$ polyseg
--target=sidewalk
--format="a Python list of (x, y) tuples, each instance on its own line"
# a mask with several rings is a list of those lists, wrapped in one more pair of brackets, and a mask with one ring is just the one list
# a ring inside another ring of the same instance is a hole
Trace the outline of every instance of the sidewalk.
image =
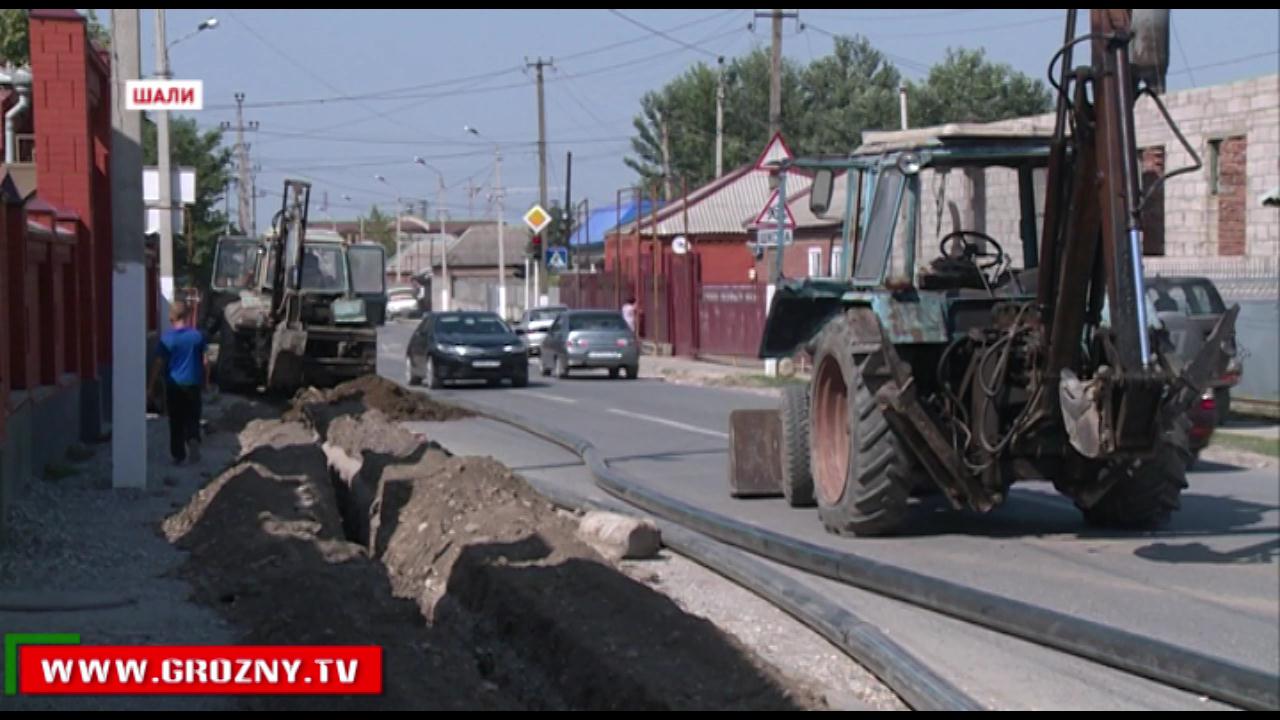
[(640, 362), (640, 377), (645, 378), (659, 379), (676, 384), (695, 385), (715, 387), (730, 387), (754, 391), (769, 395), (779, 395), (782, 387), (791, 384), (806, 384), (809, 376), (799, 373), (791, 377), (766, 377), (763, 361), (756, 359), (738, 359), (738, 365), (681, 357), (643, 355)]

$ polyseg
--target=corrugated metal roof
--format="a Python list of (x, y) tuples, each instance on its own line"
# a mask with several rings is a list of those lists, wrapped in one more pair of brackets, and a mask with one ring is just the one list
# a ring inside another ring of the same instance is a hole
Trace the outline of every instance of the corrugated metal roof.
[[(449, 251), (448, 260), (451, 267), (496, 267), (498, 263), (498, 252), (497, 248), (498, 226), (495, 224), (471, 226)], [(516, 225), (506, 224), (503, 230), (504, 260), (507, 267), (518, 267), (523, 265), (526, 247), (531, 236), (527, 229)]]
[(406, 244), (399, 256), (389, 259), (387, 265), (389, 269), (396, 268), (397, 257), (403, 260), (403, 267), (406, 271), (411, 270), (424, 270), (429, 267), (440, 265), (446, 247), (453, 248), (459, 241), (458, 236), (452, 235), (430, 234)]
[[(738, 168), (722, 177), (695, 190), (685, 199), (674, 201), (657, 213), (656, 232), (659, 236), (721, 234), (741, 234), (758, 216), (774, 191), (770, 184), (769, 164), (793, 156), (780, 135), (775, 135), (755, 162)], [(787, 190), (789, 196), (806, 191), (813, 180), (807, 172), (793, 169), (788, 171)], [(640, 234), (655, 232), (650, 216), (640, 219)], [(621, 227), (621, 232), (635, 232), (634, 223)]]

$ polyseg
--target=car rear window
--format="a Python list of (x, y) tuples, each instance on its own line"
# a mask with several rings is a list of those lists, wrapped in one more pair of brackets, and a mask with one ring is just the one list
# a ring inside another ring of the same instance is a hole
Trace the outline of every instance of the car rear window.
[(495, 315), (491, 316), (479, 315), (442, 315), (436, 319), (436, 332), (440, 334), (464, 334), (491, 335), (507, 334), (509, 331), (505, 324)]
[(1190, 282), (1157, 283), (1148, 288), (1148, 297), (1154, 304), (1157, 311), (1180, 312), (1187, 315), (1199, 315), (1220, 314), (1225, 312), (1225, 306), (1215, 288), (1204, 282), (1188, 281)]
[(570, 316), (570, 330), (585, 331), (599, 330), (618, 331), (628, 331), (629, 327), (619, 313), (600, 313), (596, 314), (582, 314)]

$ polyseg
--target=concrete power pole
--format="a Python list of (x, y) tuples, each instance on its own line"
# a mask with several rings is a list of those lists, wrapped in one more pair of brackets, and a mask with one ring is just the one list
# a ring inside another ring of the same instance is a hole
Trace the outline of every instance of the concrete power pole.
[(660, 123), (661, 145), (663, 171), (663, 182), (664, 200), (670, 203), (672, 191), (671, 178), (670, 141), (669, 124), (664, 114), (659, 114), (658, 117)]
[[(159, 314), (159, 320), (162, 331), (168, 328), (168, 309), (174, 300), (173, 215), (170, 157), (170, 117), (167, 109), (156, 112), (157, 136), (160, 255), (160, 287), (163, 298)], [(156, 77), (164, 81), (170, 79), (166, 30), (166, 10), (160, 9), (154, 11), (155, 31)]]
[(798, 18), (798, 12), (777, 9), (767, 12), (756, 12), (755, 17), (771, 17), (771, 71), (769, 117), (769, 132), (771, 137), (781, 131), (781, 119), (782, 115), (781, 102), (782, 39), (783, 20), (789, 18)]
[(498, 231), (498, 273), (499, 281), (498, 290), (499, 316), (505, 319), (507, 318), (505, 249), (504, 230), (504, 199), (501, 175), (501, 153), (500, 149), (495, 149), (495, 198), (497, 211)]
[(554, 67), (554, 59), (543, 60), (540, 56), (536, 61), (530, 61), (526, 57), (526, 67), (533, 67), (536, 72), (536, 78), (538, 117), (539, 185), (539, 203), (545, 210), (548, 202), (547, 191), (546, 123), (545, 118), (544, 87), (544, 67)]
[(717, 179), (723, 175), (723, 113), (725, 96), (724, 73), (724, 57), (720, 56), (717, 61), (718, 65), (716, 100), (716, 131), (715, 154), (715, 175)]
[[(251, 228), (256, 229), (256, 224), (251, 217), (253, 202), (251, 195), (256, 193), (256, 188), (250, 178), (251, 167), (249, 153), (249, 147), (244, 140), (244, 132), (258, 130), (258, 121), (252, 121), (246, 125), (243, 118), (243, 104), (245, 97), (244, 92), (237, 92), (234, 96), (237, 105), (235, 130), (236, 134), (236, 150), (238, 169), (238, 219), (241, 233), (249, 233)], [(224, 122), (220, 125), (223, 130), (233, 129), (229, 123)]]
[(145, 215), (142, 190), (142, 112), (126, 110), (126, 81), (140, 79), (140, 15), (137, 9), (118, 9), (111, 12), (112, 87), (111, 91), (113, 135), (111, 157), (113, 256), (115, 276), (112, 283), (112, 341), (114, 349), (112, 367), (112, 487), (145, 487), (147, 475), (146, 412), (146, 359), (142, 352), (126, 352), (121, 349), (146, 347), (146, 307), (156, 300), (146, 296), (144, 221)]

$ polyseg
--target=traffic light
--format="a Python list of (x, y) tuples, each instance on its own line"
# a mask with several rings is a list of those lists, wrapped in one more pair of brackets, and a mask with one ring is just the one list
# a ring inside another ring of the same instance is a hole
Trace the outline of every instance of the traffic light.
[(541, 259), (542, 257), (542, 238), (541, 234), (535, 234), (531, 240), (531, 255), (536, 258)]

